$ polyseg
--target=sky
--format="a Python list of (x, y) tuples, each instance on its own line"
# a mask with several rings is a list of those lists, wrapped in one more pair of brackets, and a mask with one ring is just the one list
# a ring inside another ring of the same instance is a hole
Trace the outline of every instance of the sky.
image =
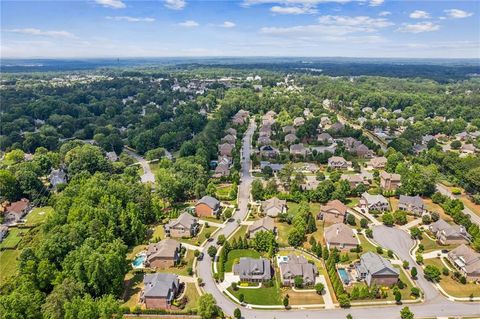
[(109, 0), (9, 1), (1, 0), (0, 54), (2, 58), (45, 58), (146, 57), (217, 56), (264, 56), (430, 58), (480, 58), (480, 1), (454, 1), (432, 0), (420, 1), (398, 0), (217, 0), (155, 0), (147, 1)]

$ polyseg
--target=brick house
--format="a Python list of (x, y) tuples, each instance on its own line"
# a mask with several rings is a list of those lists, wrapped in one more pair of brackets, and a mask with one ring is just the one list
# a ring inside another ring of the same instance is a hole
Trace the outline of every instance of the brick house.
[(217, 215), (220, 211), (220, 203), (216, 198), (209, 196), (203, 196), (195, 205), (195, 212), (197, 216), (202, 217), (212, 217), (217, 216)]
[(167, 236), (174, 238), (185, 238), (192, 237), (196, 236), (197, 232), (198, 232), (199, 226), (197, 218), (186, 212), (183, 212), (178, 218), (170, 220), (164, 227)]
[(145, 274), (143, 282), (145, 284), (139, 300), (144, 303), (147, 309), (170, 309), (172, 303), (179, 291), (180, 287), (180, 283), (178, 275), (165, 273), (156, 273), (152, 274)]
[(148, 267), (158, 269), (166, 269), (175, 266), (180, 260), (180, 255), (181, 245), (178, 241), (171, 239), (164, 239), (157, 243), (152, 243), (148, 245), (145, 265)]
[(348, 209), (348, 207), (338, 200), (332, 200), (321, 206), (320, 212), (317, 216), (318, 219), (322, 220), (326, 223), (342, 223), (345, 221)]

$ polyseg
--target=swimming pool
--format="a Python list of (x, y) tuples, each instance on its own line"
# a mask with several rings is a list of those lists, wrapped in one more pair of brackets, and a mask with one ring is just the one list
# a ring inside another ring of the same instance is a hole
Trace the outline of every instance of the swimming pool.
[(142, 268), (144, 267), (144, 263), (146, 258), (146, 256), (145, 254), (141, 254), (136, 257), (132, 263), (133, 268)]
[(345, 268), (338, 268), (338, 272), (340, 277), (344, 284), (349, 284), (350, 279), (349, 278), (347, 271), (346, 272)]

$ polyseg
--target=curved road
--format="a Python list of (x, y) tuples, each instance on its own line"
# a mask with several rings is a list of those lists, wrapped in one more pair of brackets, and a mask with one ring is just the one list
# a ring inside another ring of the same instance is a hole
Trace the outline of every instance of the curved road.
[[(205, 292), (212, 294), (225, 313), (232, 316), (235, 308), (241, 308), (242, 316), (247, 319), (257, 318), (262, 319), (302, 319), (317, 318), (344, 319), (349, 313), (356, 319), (370, 319), (374, 318), (391, 319), (397, 319), (403, 306), (392, 305), (384, 306), (355, 307), (348, 309), (321, 309), (263, 310), (247, 309), (233, 302), (219, 290), (212, 276), (212, 260), (206, 253), (204, 259), (197, 264), (197, 275), (203, 279)], [(480, 317), (480, 303), (471, 303), (452, 302), (436, 291), (434, 287), (424, 279), (422, 270), (409, 255), (409, 251), (413, 244), (408, 234), (398, 229), (376, 226), (374, 230), (374, 237), (380, 245), (392, 250), (401, 258), (409, 261), (410, 265), (416, 265), (419, 272), (419, 278), (418, 283), (425, 293), (425, 302), (421, 304), (412, 304), (408, 305), (417, 317), (458, 316)], [(241, 182), (239, 188), (238, 209), (232, 218), (242, 220), (247, 216), (250, 191), (250, 186), (253, 179), (249, 172), (250, 166), (250, 151), (251, 140), (255, 124), (251, 122), (243, 141), (242, 151), (243, 157), (242, 163)], [(236, 222), (230, 222), (215, 235), (224, 234), (227, 238), (238, 226)], [(215, 244), (216, 240), (206, 243), (205, 249)]]
[(136, 153), (126, 148), (124, 148), (124, 150), (127, 154), (135, 159), (140, 164), (143, 169), (144, 173), (141, 177), (141, 179), (142, 183), (146, 183), (148, 182), (155, 183), (155, 177), (147, 161), (142, 157)]

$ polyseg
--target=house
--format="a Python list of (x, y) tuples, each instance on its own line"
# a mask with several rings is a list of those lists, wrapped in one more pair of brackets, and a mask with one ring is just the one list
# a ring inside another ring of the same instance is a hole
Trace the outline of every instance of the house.
[(476, 151), (476, 147), (472, 144), (463, 144), (460, 148), (460, 152), (464, 154), (474, 154)]
[(259, 136), (262, 137), (262, 136), (266, 136), (270, 137), (272, 133), (271, 130), (271, 125), (267, 124), (263, 125), (262, 125), (259, 130)]
[(248, 229), (248, 233), (250, 238), (253, 238), (257, 232), (264, 231), (269, 231), (275, 233), (275, 230), (274, 219), (269, 216), (266, 216), (262, 218), (253, 222), (253, 224), (249, 225)]
[(178, 218), (170, 220), (164, 227), (167, 236), (174, 238), (182, 238), (195, 237), (197, 233), (199, 228), (198, 219), (186, 212), (183, 212)]
[(52, 170), (49, 176), (49, 180), (52, 187), (55, 188), (60, 184), (64, 184), (67, 182), (66, 177), (66, 173), (61, 169), (52, 169)]
[(329, 129), (333, 132), (336, 132), (337, 133), (341, 131), (345, 128), (344, 124), (340, 122), (338, 122), (334, 123)]
[(296, 130), (294, 126), (288, 125), (284, 127), (282, 128), (284, 129), (282, 129), (285, 134), (290, 134), (288, 133), (295, 134), (296, 132)]
[(374, 169), (383, 169), (386, 167), (387, 163), (387, 158), (385, 157), (375, 157), (371, 159), (370, 158), (369, 165)]
[(284, 138), (285, 143), (293, 143), (297, 140), (297, 136), (294, 134), (292, 133), (288, 133), (290, 134), (287, 134)]
[(326, 223), (342, 223), (345, 221), (348, 209), (348, 207), (338, 200), (332, 200), (321, 206), (320, 212), (317, 216), (318, 219), (322, 220)]
[(462, 275), (466, 277), (468, 281), (480, 281), (480, 253), (475, 252), (472, 248), (469, 247), (464, 244), (462, 244), (448, 253), (448, 258), (453, 265), (459, 270)]
[(273, 163), (271, 163), (267, 161), (260, 161), (260, 170), (262, 170), (266, 167), (268, 166), (269, 167), (272, 169), (273, 173), (277, 173), (283, 168), (283, 164)]
[(214, 178), (218, 178), (231, 175), (230, 174), (229, 164), (221, 163), (220, 164), (219, 163), (215, 169), (215, 172), (213, 176)]
[(165, 239), (155, 243), (148, 244), (145, 265), (148, 267), (158, 269), (166, 269), (175, 266), (180, 260), (180, 255), (181, 245), (178, 241), (171, 239)]
[(302, 117), (296, 117), (293, 122), (293, 124), (295, 127), (299, 126), (304, 125), (305, 121), (306, 120)]
[(365, 185), (369, 185), (370, 183), (366, 176), (362, 174), (342, 174), (341, 179), (347, 181), (352, 189), (362, 184)]
[(4, 214), (4, 218), (5, 222), (12, 223), (16, 223), (20, 221), (23, 217), (30, 209), (30, 202), (27, 198), (22, 198), (21, 200), (11, 203), (9, 206), (8, 205)]
[(262, 212), (266, 215), (272, 217), (276, 217), (280, 214), (286, 213), (287, 208), (286, 201), (287, 200), (281, 200), (276, 197), (274, 197), (269, 199), (262, 202), (261, 204)]
[(401, 176), (398, 174), (392, 173), (388, 173), (384, 171), (383, 170), (380, 174), (380, 186), (385, 190), (395, 190), (400, 186), (401, 182)]
[(269, 136), (260, 136), (257, 141), (257, 144), (261, 146), (268, 145), (270, 145), (272, 142)]
[(297, 156), (304, 156), (304, 158), (307, 154), (307, 149), (304, 147), (303, 143), (298, 143), (300, 144), (294, 144), (290, 146), (290, 154)]
[(180, 283), (178, 275), (166, 273), (155, 273), (151, 274), (145, 274), (143, 282), (144, 284), (144, 288), (139, 299), (145, 304), (146, 309), (169, 309), (180, 288)]
[(249, 114), (249, 112), (244, 110), (240, 110), (233, 116), (232, 120), (233, 124), (238, 125), (243, 125), (247, 121)]
[(273, 271), (269, 260), (262, 258), (256, 259), (248, 257), (241, 257), (238, 263), (233, 266), (233, 274), (239, 276), (241, 282), (262, 282), (270, 280), (272, 276)]
[(232, 150), (234, 149), (234, 145), (228, 143), (224, 143), (220, 145), (219, 146), (219, 155), (222, 156), (226, 156), (231, 157), (232, 155)]
[(117, 152), (111, 151), (113, 152), (107, 152), (106, 155), (107, 159), (112, 162), (114, 162), (118, 161), (118, 157), (116, 153)]
[(464, 226), (458, 225), (452, 225), (448, 224), (445, 220), (440, 219), (430, 225), (429, 224), (429, 229), (435, 236), (438, 242), (443, 245), (458, 244), (466, 244), (469, 242), (468, 238), (468, 234)]
[(420, 216), (425, 212), (425, 206), (423, 200), (420, 196), (412, 196), (400, 195), (398, 206), (399, 210), (415, 213), (413, 214)]
[(202, 217), (207, 217), (216, 216), (220, 211), (220, 203), (216, 198), (209, 196), (203, 196), (195, 205), (195, 212), (197, 216)]
[(222, 138), (221, 141), (222, 143), (235, 144), (236, 138), (236, 136), (228, 134)]
[(264, 157), (271, 158), (275, 158), (280, 155), (280, 154), (279, 150), (270, 145), (265, 145), (260, 147), (260, 154)]
[(293, 286), (296, 277), (301, 277), (303, 281), (303, 286), (313, 286), (316, 281), (316, 277), (318, 274), (318, 270), (315, 264), (309, 263), (305, 257), (292, 254), (289, 254), (287, 260), (282, 260), (279, 264), (280, 271), (282, 283), (285, 286)]
[(233, 128), (230, 128), (225, 131), (225, 132), (230, 135), (233, 135), (235, 138), (237, 135), (237, 130)]
[(343, 223), (336, 223), (326, 228), (324, 232), (324, 236), (328, 249), (332, 249), (336, 248), (341, 251), (348, 251), (353, 248), (356, 248), (359, 242), (352, 229), (348, 226)]
[(351, 168), (352, 164), (351, 162), (346, 161), (343, 157), (337, 156), (333, 156), (328, 159), (328, 166), (335, 169), (346, 169)]
[(6, 236), (7, 236), (8, 232), (8, 227), (5, 225), (0, 225), (0, 241), (1, 243)]
[(317, 141), (318, 141), (324, 144), (329, 144), (333, 143), (333, 139), (331, 135), (327, 133), (322, 133), (317, 136)]
[(328, 125), (331, 125), (331, 121), (329, 117), (325, 116), (322, 116), (320, 119), (320, 125), (323, 129), (324, 128)]
[(380, 211), (385, 212), (383, 211), (388, 211), (390, 208), (388, 200), (382, 195), (370, 195), (369, 193), (365, 192), (361, 195), (361, 197), (359, 202), (359, 206), (363, 211), (368, 212), (372, 210)]
[(398, 282), (399, 275), (399, 271), (397, 268), (393, 267), (391, 263), (383, 257), (379, 255), (372, 252), (367, 252), (360, 257), (360, 262), (355, 265), (355, 266), (359, 279), (365, 280), (368, 286), (376, 285), (379, 286), (392, 286)]

